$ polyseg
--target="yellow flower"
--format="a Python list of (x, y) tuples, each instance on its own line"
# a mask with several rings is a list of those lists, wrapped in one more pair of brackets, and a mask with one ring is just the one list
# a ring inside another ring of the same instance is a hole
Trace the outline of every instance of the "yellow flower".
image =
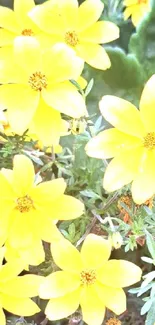
[(135, 26), (137, 26), (140, 22), (151, 9), (150, 2), (150, 0), (124, 0), (124, 6), (126, 6), (126, 8), (124, 12), (124, 19), (126, 20), (131, 16), (132, 21)]
[(45, 32), (51, 35), (51, 43), (63, 42), (76, 51), (77, 55), (90, 65), (98, 69), (107, 70), (111, 65), (110, 60), (105, 50), (100, 44), (111, 42), (119, 37), (119, 30), (117, 26), (111, 22), (105, 21), (97, 21), (101, 16), (104, 6), (100, 0), (86, 0), (78, 7), (78, 0), (58, 0), (54, 1), (52, 0), (36, 7), (30, 11), (29, 15), (36, 24)]
[(89, 141), (86, 147), (87, 154), (92, 157), (103, 159), (113, 158), (109, 164), (105, 172), (103, 185), (106, 190), (110, 192), (117, 190), (129, 183), (132, 182), (132, 186), (131, 188), (133, 199), (138, 205), (143, 203), (155, 194), (155, 114), (155, 94), (154, 90), (155, 84), (155, 75), (153, 75), (146, 84), (140, 100), (140, 111), (134, 105), (127, 101), (114, 96), (104, 96), (99, 104), (102, 115), (106, 120), (114, 126), (114, 127), (99, 133), (96, 137)]
[(14, 164), (13, 171), (8, 169), (2, 169), (0, 175), (0, 186), (3, 191), (1, 191), (0, 200), (0, 238), (1, 244), (7, 240), (8, 244), (14, 248), (21, 248), (33, 246), (33, 244), (42, 240), (49, 242), (60, 236), (59, 232), (55, 224), (56, 220), (67, 220), (76, 218), (82, 215), (84, 208), (83, 204), (78, 200), (68, 195), (64, 195), (66, 184), (63, 178), (53, 180), (42, 183), (36, 185), (34, 182), (35, 178), (34, 168), (30, 159), (23, 155), (16, 155), (14, 159)]
[(30, 275), (18, 276), (23, 269), (21, 261), (15, 258), (14, 261), (6, 263), (5, 265), (2, 265), (5, 249), (1, 247), (0, 252), (0, 293), (0, 299), (1, 303), (0, 310), (0, 325), (6, 325), (6, 321), (4, 311), (3, 313), (3, 308), (8, 311), (14, 314), (22, 316), (30, 316), (35, 314), (39, 312), (40, 310), (38, 307), (30, 298), (38, 295), (38, 290), (40, 285), (42, 281), (42, 277), (35, 275)]
[(80, 253), (69, 241), (63, 239), (56, 243), (52, 243), (52, 253), (54, 261), (62, 270), (51, 274), (45, 278), (40, 287), (40, 297), (44, 299), (50, 299), (45, 310), (45, 313), (50, 320), (56, 320), (67, 317), (71, 314), (75, 312), (80, 305), (82, 309), (83, 321), (90, 325), (98, 325), (102, 324), (105, 312), (105, 306), (118, 315), (122, 313), (126, 310), (126, 297), (122, 287), (130, 286), (140, 280), (141, 276), (141, 269), (133, 263), (122, 260), (112, 260), (108, 261), (111, 253), (111, 248), (110, 241), (106, 240), (99, 236), (92, 234), (87, 236)]
[[(28, 12), (34, 8), (35, 8), (35, 4), (34, 0), (14, 0), (14, 11), (6, 7), (0, 5), (0, 46), (1, 48), (5, 47), (6, 52), (9, 56), (9, 52), (13, 46), (15, 40), (17, 36), (26, 37), (32, 37), (38, 39), (43, 45), (45, 42), (47, 38), (48, 40), (48, 35), (42, 32), (38, 27), (31, 19), (28, 15)], [(3, 49), (0, 49), (0, 57), (4, 55)]]
[(63, 44), (58, 44), (43, 53), (40, 48), (39, 42), (30, 38), (25, 38), (17, 37), (15, 43), (16, 43), (15, 56), (11, 56), (9, 61), (7, 60), (1, 61), (0, 70), (0, 81), (3, 85), (0, 86), (0, 103), (9, 110), (7, 112), (9, 122), (13, 131), (18, 134), (22, 134), (29, 126), (32, 120), (37, 130), (36, 133), (49, 134), (53, 132), (55, 134), (59, 133), (62, 128), (61, 112), (72, 117), (80, 117), (86, 114), (86, 109), (84, 100), (75, 87), (70, 83), (70, 79), (78, 80), (83, 68), (83, 61), (75, 55), (74, 51)]

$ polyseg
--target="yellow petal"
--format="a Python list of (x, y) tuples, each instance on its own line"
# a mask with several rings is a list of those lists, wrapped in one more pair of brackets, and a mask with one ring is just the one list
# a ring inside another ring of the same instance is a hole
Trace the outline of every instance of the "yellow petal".
[(85, 42), (78, 44), (76, 47), (77, 54), (87, 63), (93, 67), (97, 69), (105, 70), (110, 68), (111, 64), (109, 57), (105, 50), (101, 45), (89, 43), (83, 43)]
[(19, 298), (3, 294), (2, 295), (2, 304), (4, 308), (5, 309), (10, 312), (17, 315), (28, 316), (34, 315), (40, 311), (39, 307), (30, 299), (28, 298)]
[(87, 144), (85, 148), (86, 151), (89, 156), (101, 159), (110, 158), (111, 158), (121, 153), (123, 150), (135, 148), (142, 145), (142, 141), (138, 138), (124, 133), (115, 128), (110, 128), (101, 132), (96, 136), (90, 140)]
[(28, 246), (32, 243), (35, 229), (32, 229), (32, 224), (31, 219), (33, 218), (33, 214), (34, 213), (30, 212), (21, 213), (16, 209), (15, 208), (10, 217), (10, 220), (11, 218), (9, 233), (9, 238), (8, 236), (11, 246), (13, 246), (15, 248)]
[(111, 246), (110, 241), (106, 240), (99, 236), (93, 234), (89, 234), (86, 238), (82, 246), (81, 253), (81, 257), (83, 261), (84, 267), (90, 269), (97, 269), (101, 267), (109, 258), (111, 253)]
[(42, 142), (44, 146), (50, 146), (54, 145), (58, 143), (62, 127), (63, 122), (62, 121), (60, 113), (51, 107), (46, 104), (43, 100), (40, 100), (40, 102), (35, 114), (34, 115), (30, 129), (32, 133), (36, 134), (37, 138)]
[[(14, 59), (13, 48), (12, 46), (5, 46), (1, 48), (0, 49), (0, 82), (1, 84), (16, 83), (27, 83), (28, 80), (27, 77), (22, 69), (18, 66), (16, 64)], [(1, 91), (2, 91), (3, 87), (1, 85), (0, 90)], [(5, 106), (2, 101), (2, 104), (4, 107), (8, 107), (6, 106)]]
[(125, 152), (125, 150), (114, 158), (113, 159), (109, 164), (105, 172), (103, 184), (103, 186), (107, 191), (111, 192), (116, 190), (131, 182), (137, 176), (143, 153), (143, 147), (138, 147), (138, 148), (127, 150)]
[(75, 29), (77, 27), (78, 11), (78, 1), (76, 0), (65, 0), (63, 1), (59, 1), (59, 2), (58, 6), (60, 10), (60, 14), (62, 15), (64, 22), (66, 28), (69, 29)]
[(103, 284), (107, 285), (107, 286), (116, 288), (127, 287), (136, 283), (140, 281), (142, 273), (142, 270), (136, 265), (135, 264), (125, 260), (111, 260), (104, 264), (104, 265), (98, 272), (98, 278), (101, 282)]
[(149, 11), (148, 5), (144, 5), (144, 7), (142, 3), (141, 5), (134, 6), (136, 7), (135, 9), (132, 13), (132, 21), (135, 27), (136, 26), (137, 26)]
[(25, 298), (34, 297), (38, 295), (39, 291), (39, 287), (43, 281), (44, 279), (43, 277), (32, 274), (26, 274), (28, 275), (20, 276), (19, 276), (6, 282), (3, 284), (1, 284), (1, 292), (2, 292), (7, 295), (14, 297), (21, 298)]
[(116, 314), (118, 315), (122, 313), (126, 310), (126, 296), (122, 288), (114, 288), (103, 285), (102, 286), (99, 282), (96, 286), (96, 290), (98, 294), (98, 295), (103, 302), (105, 306)]
[(134, 105), (127, 101), (118, 97), (112, 96), (104, 96), (101, 100), (99, 104), (100, 110), (103, 116), (108, 122), (121, 131), (134, 136), (143, 137), (145, 134), (145, 130), (143, 124), (141, 120), (140, 113), (136, 107)]
[(5, 282), (10, 280), (14, 278), (23, 271), (24, 267), (24, 265), (20, 259), (15, 258), (15, 259), (9, 262), (8, 262), (0, 268), (0, 282)]
[(145, 86), (143, 91), (142, 94), (140, 102), (140, 112), (141, 118), (145, 126), (146, 130), (146, 131), (151, 132), (151, 131), (154, 132), (155, 130), (155, 95), (154, 91), (155, 83), (155, 75), (153, 75), (148, 81)]
[(78, 250), (67, 240), (63, 238), (63, 239), (56, 242), (53, 242), (51, 245), (51, 252), (54, 260), (57, 265), (62, 269), (69, 272), (78, 273), (81, 271), (83, 266), (80, 254)]
[[(29, 15), (31, 18), (36, 24), (41, 29), (47, 33), (50, 34), (63, 35), (65, 26), (63, 18), (58, 9), (58, 4), (54, 1), (48, 1), (44, 3), (45, 4), (35, 6), (29, 13)], [(51, 23), (52, 21), (52, 25)]]
[(3, 261), (6, 251), (6, 246), (5, 248), (4, 246), (0, 248), (0, 269), (2, 267)]
[(105, 313), (105, 306), (103, 302), (100, 299), (95, 289), (95, 285), (91, 286), (89, 286), (83, 287), (83, 288), (81, 292), (80, 303), (82, 310), (83, 319), (87, 324), (92, 325), (99, 325), (103, 324), (103, 321)]
[(17, 36), (14, 42), (14, 51), (15, 59), (16, 63), (22, 67), (27, 73), (28, 77), (32, 75), (34, 73), (40, 71), (42, 67), (41, 64), (41, 53), (40, 44), (38, 40), (34, 37), (26, 36)]
[(82, 31), (84, 30), (95, 23), (100, 17), (102, 13), (104, 7), (103, 3), (99, 0), (85, 0), (80, 6), (78, 12), (78, 16), (79, 20), (78, 25), (78, 31)]
[[(53, 46), (47, 51), (46, 50), (43, 56), (43, 67), (45, 74), (49, 80), (49, 83), (57, 83), (72, 79), (77, 80), (81, 74), (84, 67), (84, 63), (83, 60), (76, 56), (76, 55), (75, 51), (65, 44), (61, 43), (60, 43)], [(48, 69), (52, 62), (54, 62), (52, 69)]]
[(125, 9), (123, 15), (124, 13), (124, 20), (126, 20), (131, 16), (133, 12), (133, 8), (131, 7), (129, 7)]
[[(23, 133), (28, 127), (32, 119), (38, 105), (39, 99), (40, 94), (31, 89), (29, 86), (24, 85), (8, 84), (10, 85), (6, 85), (0, 86), (0, 94), (1, 102), (8, 110), (8, 116), (9, 124), (11, 125), (12, 131), (18, 134), (23, 134)], [(9, 92), (9, 97), (8, 95)]]
[(43, 89), (42, 94), (45, 101), (48, 105), (61, 112), (72, 117), (76, 118), (80, 118), (80, 117), (85, 115), (86, 111), (86, 108), (84, 100), (81, 94), (79, 94), (75, 87), (72, 85), (66, 82), (60, 84), (48, 86), (47, 89)]
[[(43, 204), (50, 203), (50, 201), (53, 201), (60, 197), (64, 192), (66, 188), (66, 184), (63, 178), (59, 178), (51, 181), (44, 182), (40, 184), (32, 190), (31, 195), (35, 203), (35, 205), (39, 207), (43, 202)], [(53, 204), (52, 202), (51, 206)]]
[(13, 33), (5, 29), (2, 29), (1, 27), (0, 32), (0, 46), (7, 46), (11, 45), (9, 46), (13, 45), (13, 42), (16, 35)]
[(124, 0), (123, 4), (125, 5), (123, 6), (131, 6), (137, 4), (137, 0)]
[(79, 289), (77, 290), (67, 294), (66, 295), (59, 298), (54, 298), (49, 301), (45, 310), (45, 313), (48, 319), (51, 320), (57, 320), (65, 318), (74, 313), (77, 309), (79, 305), (79, 301), (80, 291)]
[(95, 43), (95, 44), (100, 43), (98, 44), (108, 43), (118, 38), (119, 36), (119, 29), (114, 23), (106, 21), (99, 21), (97, 22), (85, 30), (80, 33), (79, 32), (79, 37), (82, 42)]
[(2, 325), (6, 325), (6, 318), (4, 313), (1, 307), (0, 308), (0, 324)]
[(28, 264), (29, 265), (38, 265), (44, 261), (45, 259), (45, 255), (43, 247), (41, 240), (34, 240), (31, 244), (30, 246), (22, 248), (18, 248), (18, 250), (10, 245), (8, 241), (6, 243), (6, 252), (5, 257), (8, 262), (15, 260), (15, 258), (20, 258), (25, 267), (22, 268), (26, 268)]
[(132, 193), (133, 199), (137, 204), (141, 204), (143, 203), (150, 198), (155, 194), (155, 181), (154, 183), (155, 175), (155, 168), (154, 170), (155, 162), (155, 155), (154, 151), (148, 150), (144, 153), (141, 163), (139, 167), (139, 172), (134, 180), (132, 184)]
[(15, 13), (10, 9), (6, 7), (2, 6), (0, 6), (0, 27), (5, 28), (5, 29), (18, 34), (18, 33), (20, 29), (18, 23), (16, 19)]
[[(24, 155), (15, 155), (13, 162), (13, 181), (14, 189), (17, 194), (20, 197), (27, 195), (30, 191), (32, 187), (34, 182), (35, 174), (34, 167), (32, 162), (29, 158)], [(25, 173), (24, 174), (24, 169), (27, 172)]]
[(21, 29), (29, 29), (32, 25), (33, 24), (28, 16), (29, 11), (35, 7), (35, 3), (34, 0), (21, 0), (23, 1), (18, 0), (14, 0), (14, 10), (16, 17), (17, 20), (19, 24)]
[(46, 215), (45, 217), (45, 212), (46, 206), (43, 211), (42, 209), (42, 212), (38, 211), (36, 212), (35, 217), (33, 221), (34, 225), (34, 228), (38, 237), (44, 241), (51, 243), (52, 242), (58, 240), (62, 238), (62, 236), (60, 232), (53, 221), (50, 217), (50, 214), (49, 217), (46, 211)]
[(39, 296), (43, 299), (57, 298), (65, 295), (70, 292), (72, 292), (75, 290), (79, 287), (80, 287), (80, 280), (79, 276), (65, 271), (58, 271), (51, 274), (45, 278), (40, 287), (39, 294)]
[(51, 214), (52, 219), (57, 220), (67, 220), (74, 219), (79, 217), (83, 214), (84, 210), (84, 206), (82, 202), (79, 200), (75, 198), (68, 195), (61, 195), (59, 198), (52, 202), (52, 205), (48, 205), (47, 208)]

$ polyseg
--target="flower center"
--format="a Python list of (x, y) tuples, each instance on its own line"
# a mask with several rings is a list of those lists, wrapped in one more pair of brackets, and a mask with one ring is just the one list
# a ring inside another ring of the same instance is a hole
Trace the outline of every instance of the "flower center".
[(151, 132), (147, 134), (144, 138), (144, 147), (145, 147), (150, 150), (154, 149), (155, 147), (155, 132)]
[(71, 46), (74, 47), (79, 43), (79, 41), (77, 33), (74, 31), (69, 31), (67, 32), (66, 32), (65, 36), (65, 40), (66, 44)]
[(34, 36), (34, 32), (30, 29), (24, 29), (21, 34), (24, 36)]
[(47, 87), (47, 79), (45, 75), (40, 72), (35, 72), (37, 73), (33, 73), (30, 77), (28, 82), (32, 89), (36, 90), (37, 91), (41, 91), (42, 89)]
[(30, 210), (34, 208), (32, 199), (28, 196), (26, 194), (26, 196), (18, 198), (17, 201), (17, 209), (22, 213), (29, 212)]
[(138, 0), (138, 4), (147, 3), (147, 0)]
[(82, 285), (91, 285), (95, 283), (96, 279), (96, 273), (93, 269), (89, 269), (87, 270), (83, 270), (80, 275), (80, 280)]

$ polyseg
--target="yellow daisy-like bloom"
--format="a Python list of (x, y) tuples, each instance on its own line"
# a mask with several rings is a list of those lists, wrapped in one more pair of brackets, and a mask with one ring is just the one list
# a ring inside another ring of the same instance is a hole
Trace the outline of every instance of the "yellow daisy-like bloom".
[(0, 238), (1, 244), (7, 240), (8, 244), (14, 248), (18, 248), (29, 247), (35, 243), (35, 248), (38, 242), (42, 240), (49, 242), (60, 236), (55, 224), (56, 220), (67, 220), (76, 218), (81, 216), (85, 206), (78, 200), (68, 195), (64, 195), (66, 184), (62, 178), (42, 183), (36, 185), (34, 182), (35, 178), (34, 168), (30, 159), (23, 155), (16, 155), (14, 159), (14, 165), (13, 170), (6, 169), (2, 169), (0, 175), (0, 186), (3, 190), (0, 196)]
[(16, 40), (15, 55), (11, 56), (9, 61), (7, 60), (1, 61), (0, 70), (0, 83), (4, 85), (0, 85), (0, 103), (5, 107), (7, 107), (7, 112), (9, 123), (13, 131), (18, 134), (22, 134), (29, 126), (32, 121), (35, 125), (36, 133), (47, 134), (46, 140), (51, 133), (55, 134), (60, 133), (62, 126), (61, 112), (72, 117), (80, 117), (86, 114), (86, 109), (83, 97), (78, 92), (76, 87), (71, 84), (69, 80), (72, 79), (77, 80), (82, 72), (83, 66), (83, 61), (75, 55), (74, 51), (63, 44), (57, 44), (50, 49), (42, 53), (39, 42), (28, 37), (26, 38), (17, 37)]
[(151, 9), (150, 0), (124, 0), (124, 6), (126, 6), (126, 8), (124, 12), (124, 19), (126, 20), (131, 16), (132, 21), (135, 26), (137, 26), (140, 22)]
[(40, 311), (39, 307), (29, 298), (34, 297), (38, 295), (38, 290), (40, 285), (42, 281), (42, 277), (35, 275), (30, 275), (18, 276), (23, 269), (23, 266), (20, 259), (14, 259), (14, 261), (6, 263), (5, 265), (2, 265), (5, 249), (1, 247), (0, 252), (0, 299), (1, 303), (0, 310), (0, 325), (6, 325), (6, 320), (5, 315), (3, 311), (3, 308), (13, 314), (23, 316), (30, 316), (35, 314)]
[(122, 260), (112, 260), (108, 261), (111, 253), (111, 248), (110, 241), (106, 240), (99, 236), (92, 234), (87, 236), (84, 242), (80, 253), (71, 243), (64, 239), (52, 244), (52, 253), (54, 261), (62, 270), (54, 273), (46, 277), (40, 287), (40, 297), (44, 299), (50, 299), (45, 310), (45, 313), (50, 320), (56, 320), (64, 318), (75, 312), (80, 305), (82, 309), (83, 321), (90, 325), (101, 325), (103, 321), (106, 307), (117, 314), (123, 313), (126, 309), (126, 297), (122, 287), (130, 286), (140, 280), (141, 276), (141, 269), (133, 263)]
[(63, 42), (76, 51), (77, 55), (90, 65), (98, 69), (107, 70), (111, 65), (110, 60), (105, 50), (100, 44), (108, 43), (118, 38), (119, 36), (119, 28), (111, 22), (105, 21), (98, 21), (102, 13), (104, 6), (100, 0), (85, 0), (79, 7), (77, 0), (52, 0), (32, 9), (29, 15), (36, 24), (45, 32), (51, 35), (51, 43)]
[[(34, 23), (28, 15), (28, 12), (34, 8), (35, 8), (35, 4), (34, 0), (14, 0), (14, 10), (12, 10), (6, 7), (0, 5), (0, 48), (5, 47), (6, 51), (6, 52), (9, 56), (9, 52), (12, 47), (17, 36), (25, 37), (26, 36), (37, 38), (43, 45), (47, 39), (48, 41), (48, 35), (41, 31), (38, 26)], [(5, 54), (1, 48), (0, 53), (0, 57)]]
[(102, 115), (114, 127), (99, 133), (96, 137), (89, 141), (86, 147), (87, 154), (92, 157), (104, 159), (113, 158), (106, 169), (104, 179), (103, 185), (106, 190), (110, 192), (117, 190), (129, 183), (132, 182), (132, 186), (131, 188), (133, 199), (137, 204), (141, 204), (154, 195), (155, 191), (155, 95), (154, 91), (155, 83), (155, 75), (153, 75), (146, 84), (140, 100), (140, 111), (134, 105), (127, 101), (114, 96), (104, 96), (99, 104)]

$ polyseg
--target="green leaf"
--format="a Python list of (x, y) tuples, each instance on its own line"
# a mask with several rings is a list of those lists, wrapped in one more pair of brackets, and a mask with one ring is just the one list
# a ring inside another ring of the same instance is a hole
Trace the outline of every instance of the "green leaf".
[(155, 260), (155, 242), (151, 234), (146, 230), (146, 240), (147, 246), (153, 260)]
[(92, 77), (95, 81), (94, 86), (87, 98), (87, 102), (89, 113), (92, 114), (96, 113), (100, 115), (98, 104), (103, 95), (114, 95), (125, 99), (130, 101), (138, 106), (141, 93), (144, 86), (144, 81), (142, 69), (140, 64), (134, 55), (131, 54), (127, 55), (124, 51), (117, 47), (113, 48), (111, 47), (107, 47), (106, 50), (110, 58), (111, 62), (111, 68), (105, 71), (97, 70), (87, 66), (85, 70), (84, 77), (88, 80)]
[(143, 306), (141, 310), (141, 315), (143, 315), (147, 313), (150, 309), (152, 305), (152, 301), (153, 303), (152, 299), (150, 299), (147, 301), (146, 302)]
[(139, 26), (136, 33), (131, 37), (129, 47), (130, 52), (134, 54), (137, 58), (143, 69), (145, 81), (147, 81), (155, 72), (155, 39), (154, 34), (155, 36), (155, 29), (154, 31), (155, 25), (155, 1), (152, 10), (146, 17)]
[(74, 222), (73, 224), (72, 222), (69, 226), (68, 230), (69, 234), (72, 239), (74, 238), (76, 231)]
[(147, 315), (145, 325), (153, 325), (155, 322), (155, 302), (154, 300), (149, 311)]

